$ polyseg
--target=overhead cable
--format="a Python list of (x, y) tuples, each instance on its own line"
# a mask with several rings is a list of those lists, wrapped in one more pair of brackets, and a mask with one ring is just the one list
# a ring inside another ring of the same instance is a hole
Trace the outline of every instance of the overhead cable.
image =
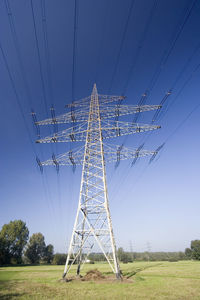
[(124, 95), (125, 94), (134, 69), (138, 60), (140, 53), (147, 35), (147, 33), (150, 27), (150, 24), (152, 20), (154, 14), (157, 6), (158, 0), (154, 0), (153, 5), (151, 9), (146, 23), (140, 40), (137, 48), (136, 53), (133, 58), (132, 61), (131, 66), (129, 70), (127, 78), (122, 89), (122, 95)]
[[(175, 28), (175, 32), (173, 32), (171, 39), (170, 45), (167, 51), (165, 50), (158, 65), (157, 66), (155, 71), (152, 77), (148, 87), (148, 90), (151, 92), (156, 84), (160, 75), (160, 74), (167, 62), (174, 49), (177, 42), (188, 20), (191, 15), (193, 9), (195, 5), (197, 0), (194, 0), (191, 5), (191, 1), (189, 0), (186, 10), (183, 17), (181, 17), (181, 19), (178, 24)], [(177, 27), (179, 28), (177, 32)]]
[(21, 103), (20, 98), (15, 85), (13, 77), (9, 68), (8, 62), (4, 51), (2, 47), (1, 42), (0, 43), (0, 48), (5, 65), (6, 68), (8, 73), (12, 88), (15, 95), (16, 101), (21, 115), (27, 132), (29, 140), (31, 144), (33, 151), (35, 155), (36, 156), (37, 156), (36, 152), (35, 147), (32, 140), (30, 131), (24, 114)]
[(33, 22), (34, 31), (36, 46), (38, 59), (39, 65), (39, 69), (40, 73), (41, 83), (43, 95), (44, 102), (46, 115), (48, 116), (49, 115), (48, 113), (47, 102), (47, 98), (45, 86), (44, 75), (43, 77), (42, 66), (41, 57), (39, 47), (39, 43), (37, 34), (36, 25), (35, 15), (33, 5), (33, 0), (30, 0), (31, 6), (31, 10)]
[(73, 45), (72, 52), (73, 50), (72, 65), (72, 103), (75, 99), (75, 77), (76, 63), (77, 41), (77, 37), (78, 19), (78, 0), (74, 0), (74, 28), (73, 41)]
[(122, 38), (120, 44), (119, 50), (118, 52), (116, 61), (111, 78), (110, 87), (109, 85), (108, 93), (108, 95), (111, 91), (114, 79), (114, 78), (116, 74), (119, 63), (120, 58), (124, 43), (127, 32), (128, 27), (130, 19), (132, 12), (133, 7), (135, 2), (135, 0), (131, 0), (131, 3), (128, 11), (128, 15), (126, 21), (122, 36)]
[(46, 11), (45, 0), (41, 0), (42, 21), (43, 34), (44, 40), (45, 52), (45, 56), (47, 68), (47, 73), (49, 89), (49, 95), (51, 99), (51, 104), (53, 107), (54, 103), (54, 94), (52, 80), (51, 64), (50, 59), (49, 43), (48, 38), (47, 24), (46, 15)]
[(8, 16), (9, 23), (11, 31), (12, 36), (13, 38), (14, 44), (16, 51), (17, 56), (19, 63), (20, 68), (21, 70), (22, 78), (24, 82), (25, 89), (27, 97), (27, 101), (29, 101), (29, 104), (31, 108), (32, 106), (32, 98), (29, 87), (28, 83), (24, 66), (20, 49), (17, 35), (13, 18), (13, 16), (10, 5), (9, 0), (4, 0), (5, 5)]

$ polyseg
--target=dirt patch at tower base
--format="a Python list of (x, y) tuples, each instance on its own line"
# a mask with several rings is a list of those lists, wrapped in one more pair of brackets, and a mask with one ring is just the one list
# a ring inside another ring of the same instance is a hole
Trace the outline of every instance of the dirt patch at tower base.
[(108, 282), (113, 283), (111, 282), (128, 283), (133, 283), (133, 280), (129, 278), (121, 276), (123, 277), (120, 279), (116, 279), (116, 277), (114, 276), (106, 276), (101, 273), (98, 269), (92, 269), (94, 270), (90, 270), (85, 274), (87, 275), (81, 276), (82, 275), (78, 276), (69, 277), (62, 280), (66, 282), (77, 281), (82, 281), (84, 282), (89, 281), (93, 281), (99, 283), (104, 283)]

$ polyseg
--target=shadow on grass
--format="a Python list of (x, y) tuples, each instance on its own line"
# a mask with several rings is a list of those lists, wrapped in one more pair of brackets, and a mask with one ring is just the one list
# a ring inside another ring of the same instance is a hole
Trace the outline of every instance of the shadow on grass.
[(14, 297), (20, 297), (26, 294), (24, 293), (7, 293), (9, 294), (1, 295), (0, 294), (0, 298), (1, 300), (5, 300), (12, 299)]
[(19, 297), (26, 295), (27, 294), (23, 292), (19, 293), (21, 292), (14, 292), (16, 291), (11, 292), (15, 286), (16, 282), (1, 281), (0, 284), (0, 300), (4, 300), (11, 299)]
[(1, 270), (2, 268), (13, 267), (24, 267), (39, 266), (52, 266), (52, 264), (3, 264), (5, 265), (0, 265)]
[(142, 268), (138, 268), (132, 271), (128, 272), (123, 272), (123, 276), (126, 276), (126, 278), (129, 278), (137, 274), (138, 273), (143, 271), (149, 268), (152, 268), (157, 266), (162, 265), (162, 263), (158, 263), (153, 265), (148, 265)]

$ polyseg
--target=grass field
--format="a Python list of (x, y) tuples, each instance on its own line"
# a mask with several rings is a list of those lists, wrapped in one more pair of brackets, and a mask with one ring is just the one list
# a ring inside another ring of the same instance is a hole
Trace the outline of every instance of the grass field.
[[(166, 299), (193, 300), (200, 299), (200, 262), (190, 261), (182, 261), (178, 262), (137, 262), (120, 265), (124, 275), (128, 277), (131, 282), (117, 282), (113, 281), (103, 282), (98, 282), (72, 281), (67, 283), (60, 280), (63, 270), (63, 266), (36, 266), (14, 267), (4, 267), (0, 268), (0, 299), (65, 299), (69, 300), (74, 299), (93, 299), (97, 300), (106, 299), (157, 299)], [(90, 269), (96, 268), (106, 276), (112, 276), (109, 269), (108, 264), (103, 264), (85, 265), (83, 270), (83, 274)]]

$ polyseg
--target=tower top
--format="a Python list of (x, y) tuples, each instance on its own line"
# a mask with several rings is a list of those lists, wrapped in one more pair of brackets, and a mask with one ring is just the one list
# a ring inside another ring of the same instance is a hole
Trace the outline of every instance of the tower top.
[(93, 95), (98, 94), (97, 90), (96, 83), (94, 83), (92, 93)]

